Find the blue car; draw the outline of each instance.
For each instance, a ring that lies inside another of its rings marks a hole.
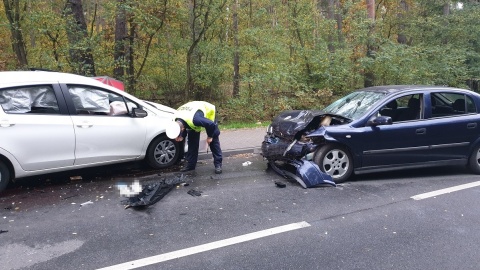
[[[468,90],[448,87],[395,85],[373,87],[357,90],[337,100],[322,110],[299,110],[283,112],[273,119],[262,144],[262,155],[272,164],[286,164],[301,160],[310,160],[317,164],[321,171],[331,176],[335,183],[340,183],[349,179],[353,174],[448,165],[467,165],[473,173],[480,174],[480,95]]]

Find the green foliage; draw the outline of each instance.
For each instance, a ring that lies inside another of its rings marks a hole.
[[[377,11],[375,22],[367,19],[365,1],[346,0],[331,8],[334,14],[342,17],[340,22],[329,16],[324,6],[317,5],[319,1],[301,0],[284,1],[278,0],[238,0],[238,48],[234,43],[233,14],[235,1],[230,0],[221,10],[223,0],[214,0],[194,11],[198,16],[197,27],[208,26],[195,48],[195,60],[192,66],[193,81],[202,98],[217,105],[223,123],[269,121],[282,110],[322,108],[336,98],[364,86],[365,72],[374,72],[374,85],[397,84],[429,84],[465,87],[465,80],[480,78],[480,7],[477,1],[466,1],[463,6],[450,5],[450,14],[444,14],[446,2],[442,0],[408,0],[408,9],[401,9],[396,1],[376,1]],[[127,42],[132,42],[133,63],[126,61],[120,65],[133,67],[134,87],[126,91],[139,97],[176,107],[187,101],[187,54],[192,45],[191,11],[189,1],[173,0],[147,0],[143,1],[125,0],[129,30],[135,30]],[[88,36],[75,44],[69,44],[65,19],[62,15],[64,0],[43,0],[33,1],[19,0],[27,5],[20,17],[29,64],[34,67],[75,73],[77,63],[70,63],[69,50],[92,48],[97,75],[113,75],[116,0],[83,1]],[[0,31],[0,70],[14,70],[17,64],[4,8],[0,6]],[[240,54],[240,92],[238,97],[233,97],[233,55],[237,49]],[[401,44],[396,40],[400,36],[406,37],[406,44]],[[373,48],[371,56],[367,56],[367,45]],[[332,2],[322,1],[325,5]]]

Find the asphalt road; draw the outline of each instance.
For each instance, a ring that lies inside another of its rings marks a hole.
[[[158,203],[143,210],[125,209],[114,185],[120,181],[131,182],[134,178],[146,183],[173,176],[172,172],[144,171],[138,168],[112,170],[98,169],[96,176],[90,179],[61,181],[55,179],[34,184],[23,183],[0,195],[0,231],[0,242],[2,269],[128,269],[207,269],[479,269],[480,217],[480,187],[476,186],[415,201],[412,196],[479,181],[480,176],[471,174],[463,168],[454,167],[363,175],[350,182],[334,187],[304,189],[298,184],[284,179],[269,170],[260,156],[252,153],[229,157],[224,160],[224,174],[215,175],[210,160],[202,160],[195,173],[186,177],[187,186],[178,185]],[[191,188],[202,192],[200,196],[192,196],[187,193]],[[274,181],[282,181],[287,184],[286,188],[276,188]],[[242,165],[247,161],[252,163],[247,166]]]

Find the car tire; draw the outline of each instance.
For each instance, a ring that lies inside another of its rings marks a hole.
[[[472,172],[476,174],[480,174],[480,145],[476,145],[469,158],[469,168]]]
[[[1,161],[0,162],[0,192],[6,189],[10,180],[10,172],[7,166]]]
[[[353,171],[353,160],[349,152],[346,148],[339,145],[333,144],[328,144],[323,146],[317,150],[314,156],[314,161],[320,168],[324,172],[330,175],[335,183],[341,183],[346,181],[351,175]]]
[[[150,144],[147,150],[146,156],[146,160],[148,165],[156,169],[161,169],[169,167],[177,163],[182,152],[180,148],[181,144],[175,141],[170,139],[165,135],[160,135],[153,140]]]

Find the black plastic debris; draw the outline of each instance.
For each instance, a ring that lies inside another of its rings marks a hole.
[[[277,187],[281,188],[285,188],[286,186],[286,184],[279,181],[276,181],[274,182]]]
[[[8,232],[8,230],[0,230],[0,234]]]
[[[187,193],[192,196],[201,196],[202,191],[198,191],[194,189],[192,189],[187,192]]]
[[[144,208],[154,204],[159,201],[173,189],[175,185],[185,182],[185,177],[182,173],[182,175],[169,178],[164,178],[163,180],[153,183],[142,185],[142,190],[137,194],[139,195],[131,196],[125,201],[125,209],[132,207],[137,208]]]
[[[165,184],[164,182],[160,182],[154,184],[144,185],[142,191],[136,196],[130,197],[127,201],[127,205],[126,203],[125,209],[132,207],[137,208],[143,208],[154,204],[161,200],[161,199],[173,189],[174,185]]]

